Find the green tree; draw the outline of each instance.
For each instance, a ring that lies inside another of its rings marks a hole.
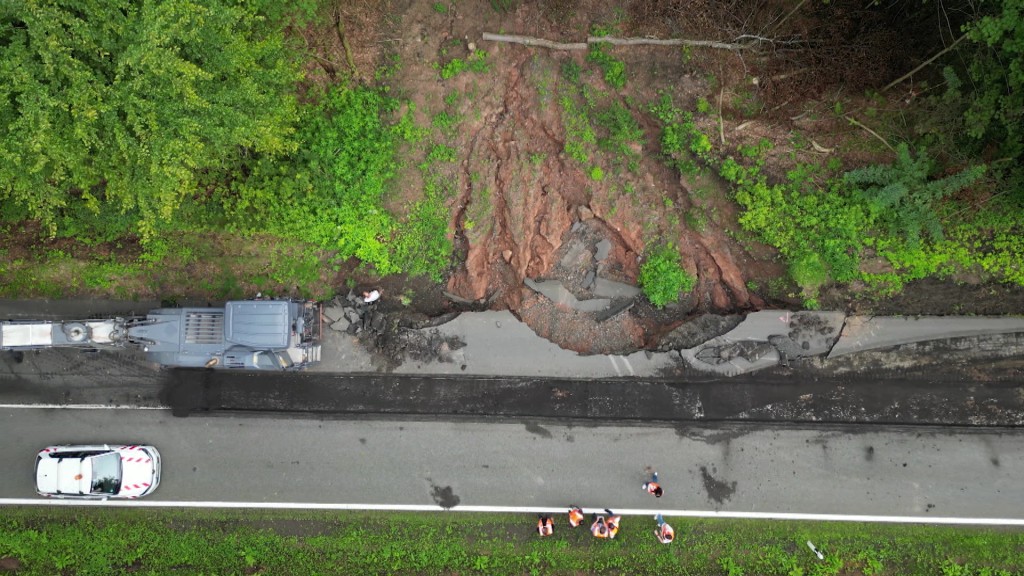
[[[205,170],[233,165],[239,157],[254,153],[273,155],[292,151],[296,104],[293,85],[301,77],[279,30],[273,28],[246,3],[217,0],[26,0],[0,8],[0,198],[6,207],[19,207],[23,216],[41,220],[54,234],[62,209],[83,203],[94,212],[111,208],[139,213],[139,231],[147,239],[158,222],[171,219],[185,196],[195,193],[197,177]]]
[[[999,146],[1001,155],[1008,159],[1019,159],[1024,153],[1024,0],[1000,0],[995,8],[991,2],[987,3],[993,12],[964,27],[967,37],[980,45],[970,60],[969,75],[974,85],[974,93],[965,116],[968,134],[975,139]]]

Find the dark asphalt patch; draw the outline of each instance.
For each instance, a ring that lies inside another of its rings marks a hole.
[[[200,370],[164,371],[159,400],[178,416],[211,412],[298,413],[317,415],[378,415],[532,418],[526,429],[547,438],[551,433],[534,421],[611,420],[677,422],[677,435],[702,439],[711,444],[727,442],[745,431],[691,432],[689,423],[726,422],[846,423],[911,424],[973,426],[1020,426],[1024,421],[1024,397],[1020,384],[1005,382],[920,381],[877,378],[874,374],[849,376],[842,379],[808,379],[773,376],[683,382],[660,380],[618,379],[596,380],[482,377],[418,376],[381,374],[253,373]],[[552,401],[551,389],[564,391],[562,400]]]
[[[721,505],[725,500],[730,499],[736,490],[737,484],[734,480],[732,483],[714,478],[705,466],[701,466],[700,470],[704,487],[710,499]]]

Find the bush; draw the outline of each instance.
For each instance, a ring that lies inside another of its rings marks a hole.
[[[652,250],[645,263],[641,266],[639,281],[640,285],[649,301],[658,308],[662,308],[668,303],[676,301],[681,293],[692,291],[696,283],[696,279],[684,271],[680,265],[680,256],[674,244],[666,244]]]
[[[605,51],[611,45],[607,43],[597,43],[591,45],[588,53],[587,60],[596,64],[600,67],[603,72],[604,79],[608,86],[618,89],[624,87],[626,82],[625,69],[625,64],[621,61],[616,59]]]

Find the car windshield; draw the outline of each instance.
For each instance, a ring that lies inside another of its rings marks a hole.
[[[121,482],[121,463],[120,456],[116,453],[110,453],[91,458],[93,470],[91,491],[95,494],[115,494],[119,491]]]

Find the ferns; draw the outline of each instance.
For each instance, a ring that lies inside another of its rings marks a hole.
[[[911,245],[919,244],[923,233],[935,241],[943,240],[942,224],[936,207],[941,200],[975,182],[985,171],[985,166],[973,166],[953,175],[934,180],[928,180],[935,164],[923,149],[915,159],[911,154],[907,145],[903,143],[897,147],[897,158],[892,165],[874,165],[851,171],[844,175],[845,182],[854,187],[859,197],[865,200],[873,218],[880,224],[889,228],[890,233],[903,236]]]

